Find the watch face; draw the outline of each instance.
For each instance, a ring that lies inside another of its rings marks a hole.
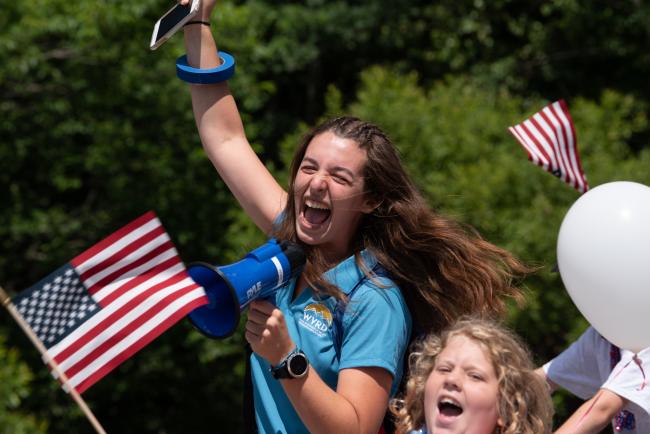
[[[307,371],[308,363],[305,355],[300,353],[296,353],[288,362],[288,369],[290,373],[293,377],[300,377],[304,375]]]

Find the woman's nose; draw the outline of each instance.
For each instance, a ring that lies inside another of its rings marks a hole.
[[[312,178],[310,184],[310,188],[315,191],[322,191],[326,189],[327,185],[327,178],[325,174],[319,173],[315,173]]]

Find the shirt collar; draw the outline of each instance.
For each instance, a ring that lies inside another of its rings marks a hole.
[[[362,269],[357,266],[354,254],[341,262],[331,269],[324,273],[324,277],[331,283],[337,286],[341,291],[347,295],[354,287],[365,275]],[[377,261],[375,257],[365,249],[360,252],[363,263],[369,271],[376,265]]]

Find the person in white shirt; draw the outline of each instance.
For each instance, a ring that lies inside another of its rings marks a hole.
[[[593,327],[589,327],[580,338],[559,355],[537,370],[538,374],[544,377],[552,390],[562,387],[579,397],[586,400],[560,427],[554,434],[581,434],[598,433],[611,422],[614,432],[626,434],[650,434],[650,387],[646,383],[646,371],[650,365],[650,347],[636,354],[617,347],[601,336]]]

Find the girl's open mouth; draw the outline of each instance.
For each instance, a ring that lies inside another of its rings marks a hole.
[[[438,407],[440,414],[446,417],[455,417],[460,415],[463,411],[462,407],[455,401],[448,398],[444,398],[438,403]]]

